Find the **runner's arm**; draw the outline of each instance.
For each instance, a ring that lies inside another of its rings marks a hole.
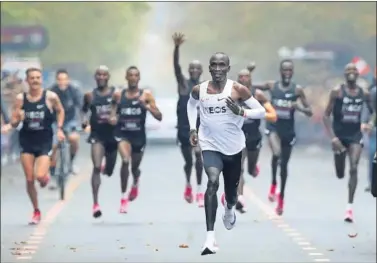
[[[370,117],[371,119],[371,114],[370,114],[367,106],[365,102],[363,105],[363,107],[361,117],[361,123],[364,124],[368,124],[369,122]]]
[[[370,126],[374,126],[375,122],[376,115],[377,97],[376,99],[377,93],[377,88],[375,85],[375,87],[371,89],[368,98],[369,96],[368,104],[367,104],[366,102],[365,105],[363,112],[363,115],[365,122],[363,120],[363,123],[368,123],[372,125]],[[370,108],[369,108],[370,107],[372,108],[373,112],[370,112]],[[369,107],[368,108],[368,105],[369,103]]]
[[[277,116],[276,112],[274,108],[271,104],[267,99],[263,92],[259,90],[256,90],[255,93],[255,98],[260,102],[261,102],[266,111],[265,119],[270,122],[276,122],[277,120]]]
[[[184,87],[185,83],[185,79],[182,73],[182,71],[181,67],[179,63],[179,45],[175,45],[173,56],[173,63],[175,76],[179,87],[180,88]]]
[[[274,82],[272,81],[267,81],[266,83],[258,85],[254,85],[253,83],[252,87],[263,91],[267,91],[272,89]]]
[[[190,127],[190,130],[196,130],[196,126],[197,118],[198,114],[196,113],[198,112],[197,107],[199,103],[199,95],[200,87],[201,86],[197,85],[195,86],[194,86],[190,94],[190,97],[187,104],[187,114]]]
[[[110,120],[114,120],[118,117],[117,116],[118,105],[120,101],[121,93],[117,91],[115,92],[114,92],[112,96],[111,107]]]
[[[266,114],[266,110],[258,101],[258,100],[253,97],[249,89],[246,87],[240,84],[235,82],[233,86],[233,87],[237,92],[239,96],[239,100],[246,104],[246,105],[250,109],[244,109],[244,116],[245,118],[256,119],[260,119],[265,118]]]
[[[47,91],[47,99],[49,99],[51,101],[52,105],[53,108],[56,113],[56,116],[57,126],[60,129],[64,128],[63,127],[65,114],[63,106],[57,94],[53,92],[49,91]]]
[[[323,117],[323,122],[325,127],[331,138],[332,139],[336,137],[332,127],[332,122],[331,115],[333,111],[334,103],[335,105],[335,100],[338,95],[339,89],[337,88],[335,88],[331,90],[325,111]]]
[[[90,98],[91,94],[89,93],[85,93],[83,97],[83,100],[81,112],[81,120],[84,130],[85,128],[84,126],[88,125],[88,116],[87,116],[89,111],[90,105]]]
[[[297,110],[305,114],[306,116],[311,117],[313,114],[310,106],[306,98],[306,96],[304,90],[301,86],[297,86],[296,91],[296,93],[302,104],[302,106],[299,104],[297,104],[296,109]]]
[[[144,90],[144,94],[146,98],[146,100],[149,106],[149,110],[152,115],[156,120],[161,121],[162,119],[162,114],[158,108],[156,104],[155,98],[150,90]]]
[[[373,89],[371,92],[367,91],[365,93],[365,103],[370,114],[374,114],[373,113],[375,110],[376,104],[376,100],[375,95],[376,97],[376,91],[373,92]]]

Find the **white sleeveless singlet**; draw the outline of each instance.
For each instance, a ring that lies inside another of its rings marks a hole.
[[[200,124],[198,136],[199,138],[199,144],[202,150],[202,151],[207,150],[220,152],[225,155],[234,155],[240,152],[245,146],[245,136],[242,128],[244,121],[244,117],[235,115],[227,106],[225,99],[231,95],[233,85],[233,81],[228,79],[222,93],[218,94],[208,94],[207,91],[209,81],[203,82],[200,86],[199,100],[200,114]]]

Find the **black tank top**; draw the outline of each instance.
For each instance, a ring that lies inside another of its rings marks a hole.
[[[364,93],[362,88],[358,87],[358,91],[357,95],[353,96],[347,94],[345,85],[341,85],[341,97],[336,98],[333,110],[333,129],[337,137],[351,137],[361,132],[360,130],[361,120],[361,115],[363,107],[364,101]]]
[[[189,91],[187,95],[179,95],[179,98],[177,104],[177,123],[178,129],[184,129],[189,128],[189,123],[187,113],[187,104],[190,97],[191,92],[194,86],[198,85],[200,83],[193,82],[192,80],[188,80],[186,81]]]
[[[24,110],[25,116],[23,123],[22,129],[20,131],[20,137],[23,140],[27,140],[31,143],[41,143],[47,140],[52,140],[53,131],[52,128],[52,124],[54,121],[54,116],[52,111],[48,107],[46,101],[46,95],[47,91],[45,89],[40,100],[35,102],[30,102],[27,98],[27,93],[23,93],[23,103],[22,110]]]
[[[140,90],[139,97],[134,98],[130,99],[126,97],[126,90],[123,90],[121,94],[121,99],[117,111],[118,117],[119,115],[118,122],[116,128],[118,132],[127,133],[127,134],[131,133],[136,135],[145,136],[146,109],[140,104],[139,99],[143,92],[143,90]]]
[[[243,125],[242,130],[246,133],[258,135],[260,133],[259,129],[261,121],[260,119],[250,119],[246,118]],[[255,89],[253,89],[251,93],[252,93],[253,96],[255,96]],[[241,105],[246,108],[248,108],[246,104],[244,103],[241,104]]]
[[[294,119],[295,110],[292,106],[292,102],[294,102],[297,100],[296,89],[296,84],[291,82],[289,89],[285,90],[279,89],[280,82],[275,82],[274,86],[270,92],[271,98],[271,105],[275,108],[277,116],[277,120],[275,123],[267,122],[266,125],[267,129],[270,128],[275,128],[279,133],[290,134],[295,133],[294,129],[295,117]]]
[[[112,87],[110,91],[107,95],[102,96],[99,92],[97,88],[93,90],[93,96],[90,108],[91,115],[90,120],[91,131],[101,136],[105,136],[111,138],[113,135],[114,126],[109,123],[109,119],[111,112],[111,106],[112,96],[116,88]]]

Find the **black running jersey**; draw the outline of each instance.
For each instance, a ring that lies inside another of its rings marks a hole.
[[[23,125],[20,131],[20,137],[30,137],[29,140],[34,142],[40,140],[38,141],[48,140],[49,137],[52,138],[53,132],[52,128],[52,124],[54,120],[53,112],[49,109],[47,105],[46,98],[47,91],[45,89],[42,96],[40,100],[35,102],[30,102],[27,98],[27,93],[23,93],[23,104],[22,108],[25,116],[23,121]]]
[[[125,132],[129,133],[130,132],[140,134],[145,134],[146,109],[140,104],[139,99],[141,95],[142,97],[143,90],[140,90],[139,96],[135,98],[131,99],[126,97],[126,90],[122,90],[121,97],[117,110],[118,118],[118,123],[116,129],[121,132]]]
[[[295,108],[292,107],[292,103],[297,100],[296,89],[297,84],[291,82],[289,89],[285,90],[279,89],[280,82],[276,82],[270,92],[271,98],[271,105],[275,108],[277,116],[277,120],[275,123],[269,122],[266,123],[266,128],[275,128],[280,132],[285,134],[289,134],[294,133],[294,128],[295,118],[294,116],[295,112]]]
[[[195,82],[191,80],[186,81],[189,91],[187,94],[183,95],[179,95],[179,98],[177,104],[177,112],[176,110],[177,116],[177,123],[178,129],[189,129],[189,123],[187,113],[187,104],[190,97],[191,92],[194,86],[198,85],[198,82]]]
[[[106,95],[102,96],[97,89],[93,89],[93,96],[92,101],[90,105],[90,113],[91,111],[90,121],[91,131],[99,134],[112,136],[112,133],[115,127],[109,123],[109,120],[111,112],[112,106],[111,107],[112,96],[116,88],[112,87],[110,92]]]
[[[333,129],[337,137],[351,137],[356,134],[360,133],[361,117],[364,101],[364,93],[362,88],[358,87],[358,91],[357,95],[353,96],[347,94],[345,85],[341,85],[341,96],[336,98],[332,113],[333,115]]]

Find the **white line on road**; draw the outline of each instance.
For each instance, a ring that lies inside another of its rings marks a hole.
[[[312,247],[302,247],[303,250],[316,250],[316,248]]]
[[[299,245],[305,246],[303,245],[308,246],[311,244],[308,242],[298,242],[298,246]]]
[[[273,222],[277,224],[276,226],[281,229],[289,236],[295,241],[296,241],[300,248],[306,251],[312,251],[317,249],[309,245],[312,245],[303,237],[301,235],[298,231],[292,228],[286,223],[282,217],[276,216],[275,211],[268,205],[264,202],[246,185],[244,188],[244,195],[248,197],[251,202],[255,205]],[[317,258],[312,260],[315,262],[330,262],[330,259],[324,258]],[[323,253],[306,253],[310,256],[323,256]]]

